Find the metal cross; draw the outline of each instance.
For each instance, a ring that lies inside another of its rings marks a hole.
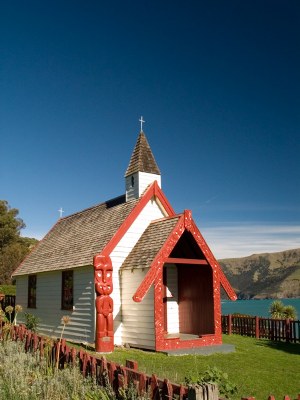
[[[140,116],[142,117],[138,120],[141,122],[141,132],[143,132],[143,123],[145,123],[144,119],[143,121],[143,116]]]
[[[62,218],[62,213],[63,215],[64,211],[62,208],[62,207],[58,210],[60,214],[60,218]]]

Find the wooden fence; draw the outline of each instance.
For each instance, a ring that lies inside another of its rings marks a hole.
[[[258,317],[227,315],[222,315],[222,332],[228,334],[236,334],[260,338],[264,338],[275,341],[283,341],[296,343],[300,341],[300,321],[291,320],[287,319],[283,320],[279,319],[271,319]]]
[[[4,295],[0,300],[0,304],[2,309],[4,310],[5,308],[6,307],[10,305],[10,306],[15,307],[15,302],[16,296],[14,295]]]
[[[190,387],[185,386],[173,383],[166,379],[160,379],[155,374],[149,375],[138,371],[138,365],[136,361],[126,360],[125,366],[106,360],[104,356],[98,357],[93,355],[82,349],[78,350],[67,345],[63,338],[60,344],[59,340],[54,341],[30,331],[23,325],[11,326],[10,335],[13,340],[18,340],[23,341],[26,352],[34,352],[39,350],[41,358],[47,353],[54,366],[56,362],[58,354],[59,356],[58,368],[63,369],[67,365],[75,365],[78,359],[80,369],[84,377],[90,376],[94,377],[99,385],[105,386],[109,383],[116,394],[120,388],[127,387],[130,383],[133,384],[139,394],[148,393],[151,400],[168,400],[172,399],[183,400],[218,400],[218,391],[216,386],[208,384]],[[300,400],[300,393],[296,399],[292,399],[288,396],[284,396],[284,400]],[[245,397],[240,400],[255,400],[255,397]],[[267,400],[275,400],[274,396],[269,396]]]
[[[12,306],[13,308],[13,309],[15,308],[15,304],[16,296],[14,295],[6,295],[2,297],[0,297],[0,308],[4,311],[7,306]],[[13,320],[15,315],[15,311],[13,310],[13,311],[10,315],[10,317],[8,313],[6,313],[6,317],[9,319]]]
[[[62,369],[69,364],[75,364],[79,359],[79,367],[84,377],[91,376],[95,378],[98,384],[105,386],[109,382],[115,392],[131,383],[135,386],[139,394],[147,392],[152,399],[163,400],[168,400],[171,398],[175,398],[179,400],[184,400],[189,398],[199,399],[195,390],[182,385],[172,383],[167,379],[160,379],[154,374],[150,376],[144,373],[138,371],[138,363],[127,359],[125,367],[111,361],[107,361],[105,357],[101,357],[93,356],[83,349],[77,350],[73,347],[69,347],[63,338],[60,346],[59,341],[53,341],[49,346],[49,339],[27,330],[23,325],[12,327],[11,334],[12,339],[24,341],[25,351],[29,351],[33,352],[38,350],[43,357],[46,351],[48,355],[51,354],[51,358],[54,363],[56,359],[59,351],[59,368]]]

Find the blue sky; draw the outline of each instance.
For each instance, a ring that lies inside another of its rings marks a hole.
[[[233,257],[300,247],[300,116],[300,1],[173,1],[34,1],[30,1],[2,2],[0,20],[0,197],[18,209],[27,226],[22,235],[42,238],[59,217],[58,209],[62,207],[67,215],[124,193],[124,176],[140,127],[138,120],[142,114],[145,120],[144,130],[162,174],[162,189],[177,212],[190,208],[198,226],[217,257]]]

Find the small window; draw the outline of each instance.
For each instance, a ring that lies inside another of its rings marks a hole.
[[[36,308],[36,290],[37,276],[35,275],[29,275],[28,278],[28,308]]]
[[[134,187],[134,176],[131,176],[131,186]]]
[[[67,310],[71,310],[73,307],[73,271],[63,271],[62,274],[62,301],[61,308]]]

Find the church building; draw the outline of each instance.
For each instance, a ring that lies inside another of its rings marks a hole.
[[[22,305],[23,313],[18,316],[18,323],[25,322],[24,313],[34,314],[39,320],[38,332],[45,335],[59,337],[62,329],[61,318],[66,315],[70,317],[70,322],[65,328],[64,337],[73,341],[94,344],[97,352],[112,352],[115,345],[129,345],[133,347],[158,351],[167,351],[222,345],[221,326],[221,286],[233,301],[237,297],[195,223],[189,209],[177,214],[161,189],[161,174],[145,135],[141,129],[125,175],[125,194],[60,219],[57,222],[12,275],[16,280],[16,304]]]

